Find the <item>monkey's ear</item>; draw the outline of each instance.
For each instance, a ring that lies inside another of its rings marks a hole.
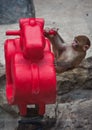
[[[84,51],[87,51],[88,50],[90,46],[88,45],[84,45],[83,48]]]

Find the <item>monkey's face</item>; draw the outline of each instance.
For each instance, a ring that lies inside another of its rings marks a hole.
[[[72,44],[73,48],[77,49],[79,46],[79,41],[75,38]]]
[[[73,43],[72,42],[72,47],[77,51],[85,51],[85,52],[89,49],[90,45],[90,40],[88,39],[89,38],[83,35],[81,35],[76,37],[75,36]]]
[[[83,49],[79,41],[75,38],[72,44],[73,49],[76,51],[82,51]]]

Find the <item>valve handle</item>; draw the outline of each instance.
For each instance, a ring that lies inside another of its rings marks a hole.
[[[9,30],[7,32],[6,30],[6,35],[20,35],[20,30],[14,30],[16,31]]]

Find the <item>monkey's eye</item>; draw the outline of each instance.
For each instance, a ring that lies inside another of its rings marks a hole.
[[[73,40],[78,44],[78,43],[77,39]]]

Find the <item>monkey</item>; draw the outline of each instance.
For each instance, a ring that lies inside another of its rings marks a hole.
[[[85,58],[87,50],[90,48],[91,43],[88,37],[84,35],[79,35],[75,37],[72,43],[68,45],[69,44],[65,44],[65,42],[58,32],[58,29],[53,28],[49,29],[51,28],[48,28],[44,30],[44,33],[45,37],[49,39],[51,43],[52,47],[52,50],[54,54],[55,58],[54,65],[55,65],[56,73],[62,73],[66,71],[71,70],[77,67],[78,67],[78,66],[82,61]]]

